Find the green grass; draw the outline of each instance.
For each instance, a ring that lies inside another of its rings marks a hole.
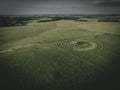
[[[92,31],[97,32],[106,33],[110,33],[119,34],[120,32],[119,28],[120,30],[120,27],[119,23],[115,22],[114,23],[112,22],[106,22],[108,23],[104,22],[89,22],[87,23],[82,23],[77,27],[81,27],[80,28]]]
[[[0,50],[15,49],[14,51],[0,54],[0,66],[1,74],[0,78],[2,83],[7,86],[9,86],[5,88],[9,88],[25,89],[36,89],[38,88],[44,90],[48,89],[53,90],[63,90],[70,89],[81,90],[79,89],[86,90],[91,89],[98,90],[105,89],[109,87],[115,88],[116,81],[120,79],[119,77],[120,73],[115,69],[119,68],[119,62],[120,62],[118,58],[120,53],[119,48],[120,42],[119,44],[120,33],[119,29],[120,25],[119,23],[110,23],[88,22],[84,23],[80,22],[76,22],[71,20],[65,20],[50,22],[42,23],[38,23],[34,20],[26,26],[6,27],[0,29]],[[93,50],[81,52],[75,51],[74,52],[73,48],[70,44],[70,42],[78,40],[86,40],[97,44],[97,48],[93,49]],[[32,45],[28,48],[27,45]],[[116,78],[115,75],[119,75]],[[109,78],[111,80],[109,83]]]

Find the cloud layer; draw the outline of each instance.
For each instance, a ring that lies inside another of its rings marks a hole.
[[[118,7],[120,7],[120,0],[95,0],[92,2],[96,5],[103,6],[105,6]]]
[[[120,0],[0,0],[0,14],[114,14],[112,13],[116,14],[120,14]]]

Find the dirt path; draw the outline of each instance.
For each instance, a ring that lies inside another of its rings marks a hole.
[[[33,46],[39,47],[43,47],[47,49],[48,48],[50,47],[46,46],[45,47],[46,43],[45,45],[43,44],[44,45],[40,44],[28,44],[26,45],[25,45],[21,46],[23,45],[16,47],[12,48],[3,50],[0,50],[0,54],[8,53],[14,51],[18,50],[16,49],[29,48]]]
[[[34,46],[40,47],[39,46],[43,47],[44,45],[44,48],[50,48],[47,46],[45,46],[50,44],[28,44],[26,45],[20,46],[13,48],[2,50],[0,50],[0,54],[2,54],[12,52],[18,49],[24,48],[28,48]],[[97,44],[92,42],[89,42],[90,46],[83,48],[79,48],[73,47],[73,50],[76,51],[86,51],[94,49],[97,47]]]
[[[12,49],[8,49],[6,50],[2,50],[1,49],[0,54],[5,53],[11,52],[15,50]]]

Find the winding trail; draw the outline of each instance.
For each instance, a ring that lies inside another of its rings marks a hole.
[[[43,47],[44,45],[44,48],[49,48],[49,47],[45,45],[52,45],[50,44],[28,44],[26,45],[16,47],[3,50],[0,50],[0,54],[2,54],[12,52],[17,50],[18,49],[25,48],[29,48],[33,46],[35,46],[40,47],[38,46]],[[85,41],[87,42],[91,45],[90,46],[82,48],[79,48],[73,47],[74,52],[75,51],[86,51],[95,49],[97,46],[97,44],[93,42]],[[53,44],[53,43],[52,42],[52,44]]]
[[[45,44],[29,44],[21,46],[8,49],[2,50],[0,50],[0,54],[2,54],[12,52],[17,50],[18,49],[25,48],[29,48],[33,46],[39,47],[38,46],[42,47],[44,46],[42,45],[47,45]],[[45,48],[50,48],[46,46],[45,46],[44,47]]]
[[[5,49],[7,50],[2,50],[1,49],[0,54],[5,53],[11,52],[15,50],[12,49]]]

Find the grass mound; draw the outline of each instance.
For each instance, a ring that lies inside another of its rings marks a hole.
[[[86,51],[95,49],[97,46],[95,43],[83,40],[79,41],[75,41],[71,42],[71,46],[72,45],[74,50],[77,51]]]

